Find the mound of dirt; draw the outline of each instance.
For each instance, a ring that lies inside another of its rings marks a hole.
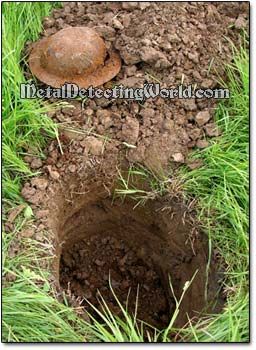
[[[248,2],[222,3],[209,2],[205,3],[173,2],[169,3],[103,2],[66,2],[63,7],[54,9],[52,15],[43,20],[44,30],[41,36],[48,36],[67,26],[87,26],[96,29],[105,41],[107,46],[115,48],[120,54],[123,62],[121,71],[108,87],[122,84],[129,87],[141,87],[144,83],[160,81],[162,87],[175,87],[182,83],[204,88],[215,88],[220,77],[224,77],[225,63],[232,61],[232,50],[229,39],[237,43],[240,31],[248,27]],[[219,136],[222,131],[216,129],[213,116],[217,101],[209,99],[182,99],[169,100],[157,98],[141,103],[132,101],[108,100],[104,99],[89,101],[82,106],[77,102],[68,101],[75,107],[70,109],[66,108],[51,117],[58,121],[65,122],[66,126],[81,127],[86,133],[91,132],[119,142],[115,145],[120,149],[125,149],[127,160],[133,162],[141,162],[157,173],[163,172],[170,163],[174,166],[185,162],[189,152],[197,148],[204,148],[208,146],[207,138]],[[96,151],[92,146],[92,152],[100,153],[100,143],[97,142]],[[124,148],[123,142],[135,146],[131,149]],[[188,164],[193,168],[198,167],[200,163]],[[28,51],[32,48],[29,44]]]

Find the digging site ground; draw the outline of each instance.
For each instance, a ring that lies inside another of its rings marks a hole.
[[[187,314],[191,317],[197,316],[202,311],[221,311],[223,295],[217,293],[221,289],[219,268],[214,260],[209,264],[207,236],[201,231],[192,209],[175,196],[175,192],[162,196],[152,195],[144,206],[138,206],[134,209],[136,202],[127,197],[113,200],[114,191],[120,184],[120,172],[125,178],[131,164],[138,163],[151,171],[152,175],[161,179],[168,175],[171,182],[176,182],[171,175],[181,163],[193,169],[200,167],[202,163],[200,159],[191,161],[188,156],[193,150],[209,147],[209,138],[221,138],[221,130],[216,127],[213,116],[217,101],[209,100],[166,100],[159,98],[140,103],[134,101],[114,100],[66,101],[70,104],[48,113],[53,120],[61,123],[59,140],[52,140],[44,151],[45,159],[38,159],[33,148],[28,149],[24,160],[35,170],[42,174],[25,183],[22,189],[22,197],[29,202],[36,217],[36,229],[27,228],[20,234],[43,242],[47,231],[53,232],[56,257],[51,268],[57,289],[71,292],[90,313],[94,312],[85,299],[98,308],[101,294],[111,310],[119,315],[120,310],[109,287],[109,279],[117,296],[123,305],[129,300],[128,312],[134,313],[137,297],[138,318],[159,329],[166,328],[175,309],[174,298],[170,288],[169,275],[175,295],[179,300],[186,282],[196,275],[182,302],[175,326],[182,327],[187,321]],[[161,87],[194,84],[203,88],[217,88],[219,79],[224,79],[224,64],[232,60],[232,50],[229,39],[235,43],[241,30],[248,27],[248,3],[79,3],[71,2],[53,10],[52,15],[43,20],[44,30],[40,37],[49,36],[68,26],[85,26],[95,28],[108,46],[119,52],[122,60],[122,70],[110,83],[105,84],[104,88],[122,84],[128,87],[140,87],[146,82],[160,82]],[[27,43],[25,50],[28,55],[34,43]],[[27,79],[32,75],[27,71]]]

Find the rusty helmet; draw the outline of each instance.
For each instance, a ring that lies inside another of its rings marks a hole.
[[[105,44],[103,40],[94,29],[86,27],[70,27],[60,30],[55,34],[41,40],[36,43],[29,57],[29,65],[32,72],[39,80],[53,87],[59,88],[66,83],[76,83],[80,88],[87,88],[90,86],[99,86],[110,80],[117,75],[121,67],[121,59],[117,52],[113,51],[107,52]]]

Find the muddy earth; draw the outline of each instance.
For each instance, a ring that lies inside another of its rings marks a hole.
[[[152,196],[143,206],[134,207],[135,203],[129,199],[113,201],[114,189],[119,186],[119,172],[128,168],[131,163],[138,162],[160,177],[183,163],[193,169],[202,166],[200,159],[192,162],[188,159],[189,152],[207,147],[211,139],[221,137],[221,130],[216,127],[213,117],[217,102],[212,100],[170,100],[158,98],[139,103],[134,101],[108,100],[67,101],[69,105],[62,106],[57,111],[49,112],[49,116],[60,124],[59,140],[50,141],[44,150],[45,158],[39,158],[34,147],[27,147],[25,160],[33,170],[40,171],[41,175],[25,183],[22,189],[22,195],[30,204],[37,219],[36,228],[29,235],[43,242],[46,230],[53,232],[56,256],[52,268],[57,288],[69,291],[81,300],[86,311],[93,312],[87,301],[100,308],[100,294],[115,313],[121,313],[109,288],[109,278],[116,295],[124,306],[127,301],[130,313],[135,313],[135,301],[138,292],[138,317],[160,329],[166,327],[174,309],[174,299],[170,291],[169,280],[170,275],[176,297],[180,297],[185,283],[198,271],[194,281],[185,296],[175,325],[182,326],[187,322],[186,312],[190,317],[199,315],[202,310],[212,311],[218,287],[217,281],[219,277],[213,259],[210,275],[206,277],[206,266],[208,259],[207,237],[202,233],[190,208],[181,203],[172,193],[165,197]],[[232,50],[227,38],[238,44],[240,32],[248,27],[248,3],[242,2],[174,3],[88,3],[65,2],[63,7],[54,9],[51,15],[43,20],[44,29],[40,37],[52,35],[61,29],[70,26],[86,26],[95,28],[105,41],[107,46],[119,51],[122,61],[122,69],[114,79],[102,87],[107,88],[119,84],[131,87],[141,87],[144,83],[160,81],[161,87],[173,87],[179,84],[195,84],[199,88],[218,87],[218,79],[225,79],[224,64],[232,61]],[[28,42],[24,50],[28,54],[34,44]],[[27,70],[27,79],[32,77]]]

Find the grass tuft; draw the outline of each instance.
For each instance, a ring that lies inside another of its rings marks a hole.
[[[227,66],[228,82],[221,81],[222,86],[230,89],[230,99],[219,104],[215,116],[217,125],[222,129],[222,136],[210,141],[210,147],[194,153],[191,158],[202,158],[204,167],[189,172],[184,168],[180,172],[183,184],[183,189],[188,198],[198,198],[198,216],[206,230],[210,243],[220,257],[225,268],[224,291],[227,297],[227,302],[223,313],[210,317],[184,330],[184,340],[192,340],[196,337],[200,341],[233,342],[245,342],[249,340],[249,290],[248,286],[249,264],[249,56],[245,47],[248,47],[244,37],[244,45],[238,49],[233,46],[233,63]],[[211,251],[211,256],[215,252]]]
[[[26,100],[20,99],[20,84],[25,82],[24,72],[21,67],[21,63],[23,59],[22,51],[26,42],[29,40],[35,41],[38,37],[39,33],[42,29],[42,18],[48,14],[51,9],[57,3],[43,2],[29,2],[25,3],[21,2],[4,2],[2,5],[2,41],[3,45],[2,50],[2,116],[3,174],[2,178],[3,186],[3,194],[6,199],[10,199],[16,202],[21,200],[19,192],[21,181],[21,176],[29,176],[33,174],[22,158],[29,148],[34,150],[34,154],[41,154],[40,150],[48,139],[41,133],[42,129],[50,137],[55,137],[57,132],[57,125],[45,114],[50,107],[42,107],[40,100]]]

